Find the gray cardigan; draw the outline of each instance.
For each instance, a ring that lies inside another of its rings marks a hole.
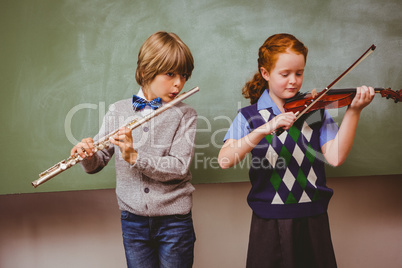
[[[104,168],[115,153],[116,183],[116,191],[119,208],[141,216],[159,216],[179,214],[187,214],[192,208],[192,193],[195,189],[190,182],[191,176],[189,169],[194,151],[194,143],[196,131],[196,121],[197,115],[194,109],[183,103],[179,103],[143,124],[132,131],[133,141],[133,148],[139,153],[135,164],[131,165],[123,159],[119,147],[113,146],[107,150],[99,151],[90,159],[80,162],[87,173],[95,173]],[[133,111],[131,98],[114,103],[110,106],[98,135],[94,139],[95,141],[132,120],[141,117],[140,113]]]

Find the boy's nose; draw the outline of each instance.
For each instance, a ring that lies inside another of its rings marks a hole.
[[[185,79],[182,79],[182,76],[177,74],[176,75],[174,81],[174,86],[180,87],[181,86],[185,83],[182,82],[185,82]]]

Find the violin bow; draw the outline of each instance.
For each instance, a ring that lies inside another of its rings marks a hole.
[[[316,103],[328,93],[334,85],[340,81],[343,78],[353,69],[372,53],[376,48],[376,47],[373,43],[364,53],[349,67],[339,76],[332,82],[322,91],[318,93],[317,97],[313,100],[311,102],[308,106],[306,103],[306,108],[301,111],[296,113],[296,120],[297,120],[304,114]],[[275,130],[274,134],[278,136],[284,132],[285,131],[282,128]]]

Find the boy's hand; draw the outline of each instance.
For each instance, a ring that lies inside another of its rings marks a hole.
[[[356,92],[356,94],[350,106],[350,109],[354,109],[358,111],[360,111],[369,104],[373,100],[375,93],[373,87],[361,86],[363,87],[357,87]]]
[[[121,127],[118,132],[109,139],[111,143],[112,143],[117,146],[118,146],[122,154],[123,159],[129,163],[133,165],[136,161],[137,157],[137,153],[134,149],[133,147],[132,130],[126,127]]]
[[[86,138],[84,139],[72,148],[70,155],[73,156],[77,153],[83,158],[85,158],[89,159],[92,157],[94,150],[94,142],[92,138]]]

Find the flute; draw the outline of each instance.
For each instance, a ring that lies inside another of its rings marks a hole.
[[[76,154],[75,155],[61,161],[50,168],[39,174],[39,179],[32,182],[32,186],[35,188],[59,174],[75,165],[85,159],[86,157],[82,158],[80,155]],[[122,127],[127,127],[132,130],[138,127],[151,119],[182,101],[200,90],[196,87],[186,92],[185,92],[177,96],[176,98],[160,107],[150,114],[140,119],[135,119],[129,122]],[[111,145],[109,138],[118,132],[118,128],[107,135],[101,138],[94,143],[94,152],[95,152],[109,148]]]

